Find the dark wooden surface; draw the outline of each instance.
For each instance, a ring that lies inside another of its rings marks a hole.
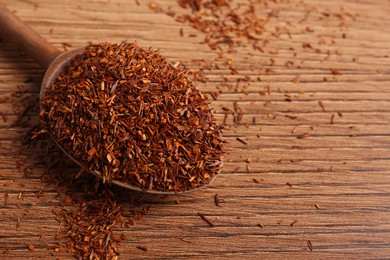
[[[234,125],[232,114],[227,117],[228,128],[225,132],[229,147],[222,172],[211,188],[184,196],[162,197],[148,196],[144,198],[145,205],[151,205],[148,215],[131,227],[120,229],[127,237],[120,247],[121,259],[136,258],[200,258],[225,259],[229,257],[239,259],[253,258],[384,259],[390,256],[390,36],[390,1],[336,1],[305,0],[307,1],[269,1],[268,8],[260,4],[259,17],[273,10],[277,13],[277,18],[270,20],[263,35],[271,40],[262,53],[255,52],[249,47],[242,47],[235,53],[226,56],[233,59],[240,75],[232,75],[222,65],[220,70],[204,71],[209,78],[206,83],[196,83],[204,92],[223,91],[211,104],[220,122],[224,120],[224,107],[232,109],[235,101],[244,112],[240,125]],[[12,45],[2,42],[0,46],[0,101],[0,111],[7,120],[0,119],[0,195],[0,225],[0,258],[9,259],[34,258],[72,258],[70,254],[54,252],[50,247],[58,243],[54,238],[59,226],[52,211],[59,203],[55,190],[48,189],[48,183],[38,178],[45,168],[26,152],[20,153],[23,127],[11,125],[17,118],[14,110],[21,98],[12,93],[23,90],[23,95],[36,100],[44,71],[30,59],[17,51]],[[149,2],[120,0],[39,1],[29,0],[4,0],[4,4],[57,47],[63,48],[62,43],[69,43],[73,48],[85,46],[87,42],[135,40],[142,46],[157,48],[173,62],[180,61],[193,69],[199,69],[199,60],[213,61],[218,54],[202,43],[203,34],[163,13],[154,13],[148,6]],[[277,38],[271,35],[277,31],[276,26],[285,26],[288,21],[291,40],[286,33]],[[161,0],[154,2],[162,7],[180,11],[175,1]],[[34,178],[26,179],[22,170],[24,164],[33,165]],[[236,78],[248,75],[254,82],[236,84]],[[226,201],[219,208],[214,205],[215,193]],[[210,228],[197,214],[203,213],[215,226]],[[224,74],[233,88],[220,87],[222,80]],[[33,253],[27,248],[30,242],[36,248]],[[137,249],[137,245],[148,247],[147,252]],[[293,61],[294,65],[286,67],[286,61]],[[247,145],[237,141],[236,136],[245,141]],[[310,44],[313,48],[304,48],[303,44]],[[308,247],[308,241],[312,242],[312,252]],[[180,36],[180,27],[184,32],[184,37]],[[25,101],[19,109],[27,107]],[[276,63],[271,67],[270,58]],[[335,68],[340,75],[331,72]],[[40,191],[45,196],[36,196]],[[251,163],[245,162],[251,156]]]

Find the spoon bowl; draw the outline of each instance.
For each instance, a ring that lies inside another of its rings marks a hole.
[[[45,96],[46,91],[51,87],[54,82],[72,61],[75,57],[83,52],[86,48],[80,48],[60,53],[53,61],[49,66],[46,72],[42,82],[40,93],[40,105]],[[213,176],[207,184],[193,189],[182,191],[163,191],[143,189],[141,187],[127,183],[116,180],[110,182],[116,185],[130,190],[152,194],[166,195],[171,194],[178,194],[187,193],[200,190],[206,187],[212,183],[216,178],[220,171]],[[77,160],[65,149],[56,141],[53,139],[57,146],[75,163],[81,167],[85,167]],[[90,173],[102,179],[102,176],[98,172],[94,171],[87,171]],[[222,166],[222,160],[220,163],[220,170]]]

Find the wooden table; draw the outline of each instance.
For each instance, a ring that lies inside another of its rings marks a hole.
[[[239,74],[233,75],[221,65],[220,69],[204,70],[208,82],[195,84],[204,92],[220,92],[211,104],[220,123],[227,116],[227,128],[224,133],[228,148],[222,173],[209,189],[182,196],[162,197],[148,196],[144,198],[145,205],[151,205],[148,215],[131,227],[120,229],[127,237],[120,247],[121,259],[142,258],[276,259],[298,258],[384,259],[390,256],[390,8],[389,1],[356,0],[344,1],[297,0],[293,1],[269,1],[268,8],[259,3],[258,17],[272,16],[262,36],[270,42],[259,51],[254,51],[251,46],[237,48],[237,53],[225,54],[232,59]],[[38,177],[46,170],[37,163],[32,169],[34,178],[26,179],[22,170],[24,164],[34,165],[34,158],[22,152],[22,134],[28,127],[12,126],[17,117],[14,112],[15,102],[25,97],[36,99],[44,71],[29,58],[20,54],[11,44],[1,42],[0,50],[0,111],[4,117],[0,119],[0,195],[0,224],[0,258],[9,259],[34,258],[72,258],[71,254],[54,252],[50,247],[58,242],[54,238],[59,226],[52,209],[59,203],[55,190],[47,188],[49,184]],[[85,46],[89,41],[102,42],[138,41],[140,46],[157,48],[173,62],[181,61],[191,69],[199,69],[201,60],[213,62],[218,53],[202,43],[204,35],[186,23],[180,23],[170,16],[150,9],[148,1],[106,0],[71,0],[67,1],[35,0],[4,0],[5,4],[32,27],[60,49],[69,44],[73,48]],[[179,12],[189,12],[178,7],[176,1],[156,0],[157,6]],[[242,121],[235,125],[230,110],[234,111],[234,101],[243,113]],[[197,214],[203,213],[215,226],[210,228]],[[214,206],[215,193],[224,201],[220,207]],[[237,82],[237,78],[249,76],[252,82]],[[224,74],[231,89],[221,86]],[[35,248],[33,253],[27,248],[30,242]],[[146,253],[137,246],[148,247]]]

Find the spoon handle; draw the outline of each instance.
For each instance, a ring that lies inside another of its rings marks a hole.
[[[22,21],[2,4],[0,4],[0,37],[3,39],[13,43],[21,50],[25,53],[31,57],[41,66],[46,69],[47,69],[52,62],[52,61],[62,52],[53,46],[45,39],[32,29],[27,24]]]

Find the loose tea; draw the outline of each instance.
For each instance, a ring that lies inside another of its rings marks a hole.
[[[221,170],[223,151],[222,126],[218,125],[209,105],[208,99],[198,90],[188,78],[185,71],[174,66],[156,50],[139,48],[136,44],[124,43],[118,44],[89,44],[83,53],[77,56],[46,91],[42,102],[41,120],[43,127],[49,131],[56,142],[84,167],[102,177],[104,182],[119,181],[138,186],[145,190],[170,191],[186,191],[205,185]]]
[[[71,160],[50,140],[47,134],[40,135],[38,139],[31,139],[32,133],[27,133],[25,141],[28,149],[35,154],[34,162],[44,167],[45,171],[40,177],[45,183],[46,191],[56,191],[56,197],[59,201],[55,203],[52,211],[58,224],[58,228],[55,236],[59,243],[47,247],[57,253],[68,252],[74,255],[76,259],[117,259],[120,254],[120,248],[122,241],[127,239],[125,228],[129,228],[148,214],[150,206],[144,203],[142,194],[137,195],[129,191],[101,183],[95,176],[87,174],[79,175],[82,170]],[[36,195],[44,196],[44,191],[39,191]],[[38,130],[35,126],[32,130]],[[18,217],[17,229],[19,221]]]

